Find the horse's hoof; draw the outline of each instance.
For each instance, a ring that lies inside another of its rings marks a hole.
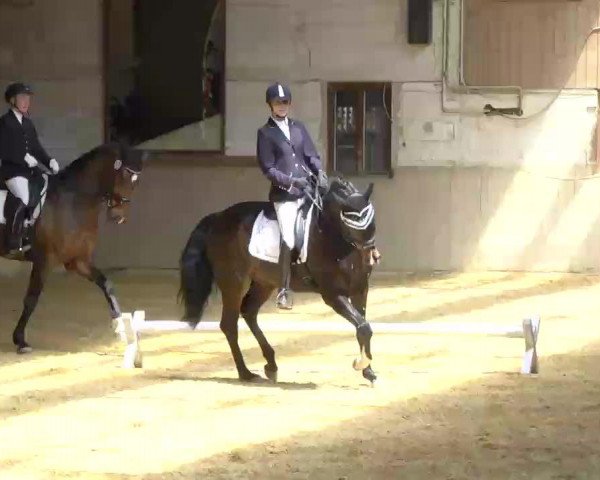
[[[267,378],[268,379],[273,383],[277,383],[278,375],[278,371],[276,370],[270,369],[268,365],[265,365],[264,370],[264,372]]]
[[[239,376],[239,380],[242,382],[247,383],[260,383],[265,381],[260,375],[252,373],[253,372],[249,372]]]
[[[377,379],[377,377],[373,370],[372,370],[371,366],[366,367],[368,368],[363,369],[362,373],[363,377],[371,383],[371,386],[374,386]]]
[[[364,357],[359,357],[354,359],[352,363],[352,366],[354,370],[359,371],[363,371],[367,368],[369,367],[370,361],[366,356]]]
[[[17,354],[27,354],[32,352],[33,351],[32,347],[27,344],[23,344],[25,345],[18,346],[17,349]]]

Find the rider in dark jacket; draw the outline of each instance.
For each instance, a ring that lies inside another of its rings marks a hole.
[[[27,117],[33,92],[30,87],[22,83],[13,83],[6,88],[4,99],[10,106],[7,113],[0,117],[0,160],[1,164],[0,173],[8,189],[19,201],[18,206],[14,210],[11,218],[7,220],[7,225],[10,229],[9,248],[11,254],[20,251],[22,247],[23,226],[28,207],[32,209],[29,187],[30,180],[35,173],[35,168],[39,162],[55,173],[60,169],[56,160],[50,157],[40,143],[33,122]]]
[[[292,301],[290,291],[291,252],[295,244],[294,232],[297,213],[304,200],[304,191],[309,187],[309,176],[314,175],[317,179],[318,186],[324,188],[328,185],[327,177],[322,168],[321,161],[311,137],[303,123],[288,117],[288,113],[291,102],[291,92],[287,86],[277,83],[270,86],[266,92],[266,101],[271,111],[271,115],[264,126],[257,131],[257,157],[261,169],[271,183],[269,198],[274,204],[282,238],[279,262],[281,274],[281,287],[277,296],[277,307],[284,309],[292,309]]]

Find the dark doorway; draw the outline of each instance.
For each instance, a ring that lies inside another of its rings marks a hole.
[[[137,144],[154,138],[154,144],[160,145],[160,137],[221,113],[223,103],[221,86],[224,62],[224,15],[216,15],[222,7],[222,0],[108,0],[107,29],[107,88],[110,110],[110,140],[125,139]],[[194,149],[194,146],[176,145],[177,148]],[[169,143],[176,141],[170,138]]]

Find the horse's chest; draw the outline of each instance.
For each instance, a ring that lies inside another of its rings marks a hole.
[[[342,259],[338,259],[337,261],[341,279],[345,287],[350,291],[361,289],[370,275],[371,271],[371,267],[365,264],[361,256],[353,253]]]

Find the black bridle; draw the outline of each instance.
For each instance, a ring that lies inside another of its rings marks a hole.
[[[103,200],[104,200],[108,209],[116,208],[131,203],[131,199],[127,197],[122,196],[119,194],[114,193],[114,182],[112,186],[111,192],[107,193],[103,196]],[[140,175],[140,173],[128,167],[122,167],[133,175]],[[122,170],[120,169],[116,172],[118,173]]]
[[[312,189],[303,191],[305,196],[317,209],[317,223],[320,219],[320,215],[323,211],[323,202],[321,190],[318,186],[317,177],[308,169],[304,168],[309,175],[312,181]],[[375,248],[375,236],[371,237],[367,242],[360,244],[347,238],[342,232],[342,239],[357,250],[362,251],[371,250]]]

